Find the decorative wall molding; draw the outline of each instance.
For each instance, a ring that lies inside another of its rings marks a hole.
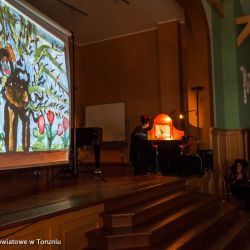
[[[214,168],[219,172],[226,174],[230,166],[231,166],[235,159],[241,158],[249,161],[250,157],[249,147],[250,139],[250,130],[242,129],[223,129],[213,128],[211,132],[212,141],[214,156]]]
[[[212,128],[211,132],[211,136],[214,155],[214,170],[213,172],[214,176],[217,176],[214,183],[217,187],[215,189],[220,195],[224,195],[224,177],[228,174],[229,168],[233,163],[237,159],[246,159],[249,163],[250,155],[250,147],[249,149],[250,141],[250,130],[242,129],[233,129],[229,130],[225,129]]]
[[[240,47],[243,42],[247,39],[250,34],[250,15],[246,16],[238,17],[236,20],[236,24],[239,25],[245,24],[246,25],[245,27],[239,35],[238,34],[237,41],[237,46]]]
[[[242,71],[243,83],[243,100],[244,104],[247,104],[248,97],[250,90],[250,74],[244,66],[241,66],[240,69],[241,73]]]

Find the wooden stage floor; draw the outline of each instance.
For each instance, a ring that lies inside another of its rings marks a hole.
[[[175,177],[171,177],[151,175],[144,176],[110,177],[106,177],[107,183],[103,182],[99,178],[92,176],[87,176],[83,174],[79,174],[78,178],[70,178],[62,180],[55,180],[55,182],[60,182],[60,184],[43,191],[25,195],[25,196],[15,198],[2,202],[0,208],[0,230],[33,222],[71,211],[97,204],[103,203],[104,200],[110,199],[128,193],[154,185],[175,181],[180,178]]]

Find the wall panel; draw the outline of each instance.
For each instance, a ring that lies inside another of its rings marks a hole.
[[[103,203],[95,206],[67,213],[44,220],[31,224],[24,225],[0,231],[0,237],[3,241],[4,239],[13,240],[27,240],[28,242],[26,245],[17,244],[17,245],[1,245],[0,244],[0,249],[23,250],[29,249],[30,250],[78,250],[82,249],[87,246],[87,240],[85,236],[85,233],[93,229],[100,227],[101,223],[100,219],[99,214],[104,211]],[[38,239],[45,240],[53,240],[61,244],[38,244]],[[28,240],[34,240],[36,244],[30,244]],[[23,230],[20,230],[25,227],[27,227]],[[1,248],[2,246],[5,248]]]

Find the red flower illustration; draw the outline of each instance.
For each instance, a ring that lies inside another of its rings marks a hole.
[[[69,120],[65,117],[63,117],[63,126],[65,132],[69,127]]]
[[[38,125],[39,133],[42,134],[45,132],[45,120],[43,116],[44,115],[40,115],[38,119],[38,123],[37,121]]]
[[[54,120],[54,113],[53,112],[49,110],[47,113],[47,117],[48,121],[50,124],[51,126],[53,124]]]
[[[60,123],[58,126],[57,135],[60,136],[63,134],[63,127]]]

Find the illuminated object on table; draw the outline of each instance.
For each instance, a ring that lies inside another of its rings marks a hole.
[[[184,135],[184,131],[179,130],[174,127],[173,124],[171,117],[165,114],[158,114],[154,119],[154,123],[153,128],[149,131],[148,132],[148,139],[151,140],[181,140],[181,139]]]

